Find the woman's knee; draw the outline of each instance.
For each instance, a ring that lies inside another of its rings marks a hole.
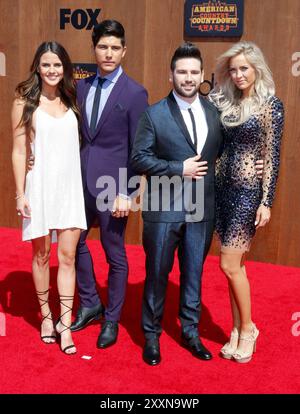
[[[58,253],[58,261],[60,266],[71,267],[73,267],[75,264],[75,251],[59,250]]]
[[[49,265],[50,255],[50,250],[41,249],[43,250],[38,250],[34,252],[33,257],[33,263],[37,264],[39,268],[40,267],[44,267]]]
[[[232,279],[237,276],[238,276],[241,269],[240,264],[232,262],[232,261],[224,259],[221,258],[220,265],[220,267],[221,269],[228,279]]]

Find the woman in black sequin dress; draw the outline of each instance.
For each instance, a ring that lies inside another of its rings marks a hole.
[[[250,288],[243,260],[244,253],[249,250],[251,241],[257,228],[262,227],[270,221],[270,211],[274,197],[280,158],[280,142],[282,133],[284,116],[283,104],[274,94],[275,90],[272,75],[259,48],[251,42],[239,42],[219,58],[216,71],[217,87],[211,94],[210,98],[219,109],[224,130],[224,149],[216,169],[216,230],[221,242],[221,252],[220,265],[228,280],[233,322],[230,340],[221,350],[222,356],[228,359],[234,358],[237,362],[247,362],[251,360],[259,332],[251,318]],[[264,168],[262,180],[256,175],[255,162],[263,156],[264,160]]]

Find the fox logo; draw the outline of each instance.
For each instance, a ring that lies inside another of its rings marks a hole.
[[[98,24],[97,18],[102,10],[100,9],[84,9],[86,10],[81,9],[77,9],[72,11],[71,9],[60,9],[60,29],[65,31],[65,26],[70,23],[75,29],[80,30],[85,28],[87,30],[91,30],[94,26]]]

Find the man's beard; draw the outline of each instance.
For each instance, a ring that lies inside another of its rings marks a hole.
[[[179,96],[182,96],[187,98],[191,98],[197,95],[199,90],[199,87],[198,89],[196,84],[196,86],[192,86],[190,87],[195,88],[190,91],[191,92],[186,92],[180,85],[175,82],[173,84],[174,89]]]

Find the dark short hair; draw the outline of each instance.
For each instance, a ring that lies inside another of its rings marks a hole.
[[[194,58],[199,60],[201,64],[201,70],[203,67],[203,60],[201,54],[201,53],[198,47],[192,43],[188,42],[184,43],[176,49],[172,58],[171,61],[170,67],[172,72],[176,69],[175,68],[177,60],[185,58]]]
[[[114,36],[120,39],[121,39],[121,43],[124,48],[125,44],[125,32],[124,28],[121,23],[115,20],[104,20],[99,24],[94,27],[92,34],[92,41],[95,48],[100,38],[104,36]]]

